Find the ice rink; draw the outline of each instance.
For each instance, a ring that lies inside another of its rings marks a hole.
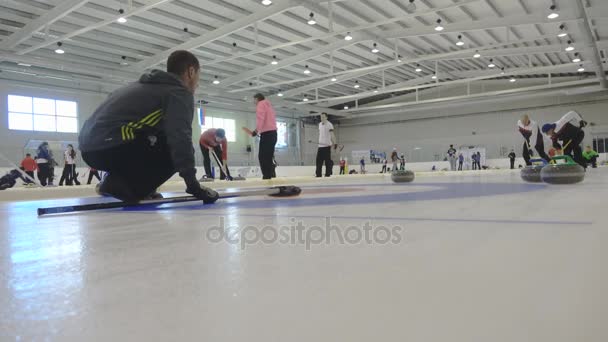
[[[212,206],[192,203],[37,217],[35,208],[101,200],[81,198],[0,203],[1,234],[0,239],[0,341],[394,341],[565,341],[607,342],[608,235],[605,215],[608,168],[590,169],[583,183],[565,186],[522,183],[517,171],[421,174],[413,183],[394,185],[388,176],[346,176],[320,180],[298,178],[291,180],[303,190],[298,198],[249,197],[221,200]],[[80,197],[91,189],[50,190]],[[258,188],[266,184],[246,181],[240,185]],[[15,196],[38,189],[12,189]]]

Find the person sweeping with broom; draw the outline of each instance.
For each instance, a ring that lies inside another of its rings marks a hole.
[[[225,130],[221,128],[217,129],[212,128],[204,131],[200,138],[199,143],[203,157],[203,162],[206,175],[206,178],[214,179],[211,169],[211,157],[213,156],[220,169],[220,180],[232,180],[227,164],[227,140],[225,134]],[[226,173],[223,173],[225,169]]]

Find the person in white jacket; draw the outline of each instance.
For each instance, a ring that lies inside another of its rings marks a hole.
[[[60,180],[59,185],[62,186],[65,180],[66,185],[81,185],[77,178],[76,169],[76,152],[71,144],[68,144],[66,151],[64,153],[64,161],[65,159],[64,168]]]
[[[534,154],[533,148],[538,154],[538,156],[548,162],[550,159],[545,150],[549,145],[545,146],[544,137],[541,133],[540,128],[536,122],[530,119],[527,114],[522,116],[518,123],[518,128],[524,139],[522,154],[525,161],[526,165],[531,165],[530,161]]]
[[[553,140],[553,146],[558,150],[562,150],[563,154],[571,156],[577,163],[586,168],[586,162],[582,155],[582,151],[581,144],[585,135],[583,129],[587,124],[580,115],[580,114],[575,111],[570,111],[559,120],[553,123],[548,123],[542,126],[542,131]]]

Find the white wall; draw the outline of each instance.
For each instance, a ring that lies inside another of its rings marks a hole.
[[[591,144],[592,131],[604,130],[608,134],[608,97],[604,94],[581,96],[556,96],[539,99],[516,101],[502,101],[496,98],[494,102],[449,107],[441,109],[411,111],[400,115],[380,116],[372,116],[351,120],[342,120],[340,127],[340,140],[345,146],[344,155],[350,155],[350,151],[371,149],[389,152],[394,147],[405,153],[408,161],[415,162],[443,159],[450,144],[456,146],[481,146],[486,148],[488,158],[504,157],[501,153],[514,148],[517,155],[521,156],[523,140],[517,129],[517,121],[522,114],[527,113],[534,120],[541,124],[558,120],[566,112],[573,109],[581,113],[587,121],[596,123],[598,127],[586,129],[587,134],[584,144]],[[431,119],[424,119],[425,116],[435,116]]]

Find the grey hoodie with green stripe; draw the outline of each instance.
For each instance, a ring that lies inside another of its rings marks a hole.
[[[194,111],[194,100],[193,95],[183,84],[177,75],[158,70],[154,70],[141,76],[139,81],[116,90],[99,106],[91,117],[84,123],[79,136],[79,147],[82,152],[90,152],[109,149],[120,145],[129,143],[138,137],[144,137],[152,135],[165,136],[171,152],[171,156],[176,170],[181,176],[195,174],[194,148],[192,142],[192,123]]]

